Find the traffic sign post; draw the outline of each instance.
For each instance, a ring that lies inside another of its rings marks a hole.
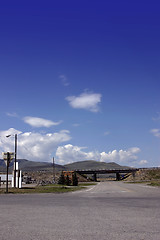
[[[14,175],[14,186],[16,189],[16,169],[17,155],[17,134],[14,135],[15,137],[15,150],[14,157],[15,161],[13,162],[15,162]],[[8,135],[5,137],[9,138],[8,137],[12,136],[12,135]]]
[[[3,152],[2,155],[4,160],[7,167],[7,171],[6,175],[7,173],[6,178],[6,193],[8,193],[8,173],[9,165],[12,160],[14,157],[14,153],[12,152]]]

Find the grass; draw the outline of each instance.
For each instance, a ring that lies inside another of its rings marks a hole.
[[[10,188],[8,189],[8,193],[10,194],[14,194],[21,193],[19,194],[32,193],[62,193],[74,191],[80,190],[84,188],[84,186],[83,185],[79,186],[69,186],[54,184],[55,185],[51,184],[53,185],[40,186],[32,187],[24,187],[20,189]],[[1,188],[0,190],[0,194],[6,193],[6,189],[5,188]]]
[[[136,177],[134,182],[133,178],[131,182],[125,182],[127,183],[131,183],[146,184],[152,186],[156,186],[160,187],[160,168],[155,168],[153,169],[148,169],[140,172],[139,176],[138,174],[137,177]],[[141,180],[142,179],[144,180]]]
[[[11,194],[17,194],[36,193],[62,193],[75,191],[83,189],[88,186],[97,184],[95,183],[81,183],[77,186],[69,186],[56,184],[52,184],[43,186],[29,187],[24,187],[20,189],[10,188],[8,189],[8,193]],[[0,194],[2,194],[6,193],[6,189],[4,188],[0,188]]]
[[[147,174],[149,178],[154,179],[160,179],[160,169],[155,169],[153,170],[148,170]]]
[[[132,181],[128,182],[130,181],[126,182],[128,181],[124,182],[123,180],[123,183],[128,184],[146,184],[150,183],[150,180],[144,180],[142,181]]]
[[[148,176],[150,179],[150,183],[148,185],[152,186],[156,186],[160,187],[160,169],[152,169],[154,170],[149,170],[147,174],[148,174]]]
[[[82,187],[95,185],[97,184],[94,182],[86,182],[84,183],[79,183],[79,186],[84,186]]]
[[[146,181],[139,181],[129,182],[125,182],[123,183],[132,184],[147,184],[147,185],[160,187],[160,180],[150,180]]]
[[[148,185],[152,186],[156,186],[160,187],[160,180],[155,181],[157,180],[152,181],[154,180],[152,180]]]

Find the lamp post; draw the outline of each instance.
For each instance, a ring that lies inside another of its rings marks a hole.
[[[16,189],[16,169],[17,155],[17,134],[14,135],[15,137],[15,156],[14,160],[15,158],[14,163],[14,186]],[[9,138],[8,137],[12,136],[12,135],[8,135],[5,137]]]

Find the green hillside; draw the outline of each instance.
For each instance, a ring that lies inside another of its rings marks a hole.
[[[89,169],[114,169],[129,168],[127,167],[121,166],[113,162],[108,163],[90,160],[86,161],[82,161],[64,165],[64,166],[56,164],[55,163],[55,167],[56,171],[69,170],[73,170],[80,169],[78,170]],[[18,159],[19,167],[22,171],[53,171],[53,164],[48,162],[39,162],[31,161],[24,159]],[[4,160],[0,160],[0,172],[5,172],[6,170],[6,166],[4,162]],[[11,172],[13,168],[13,164],[14,160],[10,163],[10,172]]]
[[[23,171],[52,171],[53,169],[53,164],[48,162],[37,162],[31,161],[24,159],[18,159],[17,161],[19,164],[19,169],[21,169]],[[4,162],[5,161],[0,159],[0,171],[4,172],[5,170],[6,172],[6,166]],[[64,170],[66,169],[62,166],[57,164],[55,164],[55,169],[58,171]],[[14,159],[10,164],[10,167],[9,168],[11,172],[13,168],[13,165]]]
[[[116,169],[129,168],[127,167],[121,166],[113,162],[108,163],[104,162],[95,161],[91,160],[89,160],[87,161],[76,162],[74,163],[64,165],[64,167],[68,170],[73,170],[80,169],[78,170],[87,169]]]

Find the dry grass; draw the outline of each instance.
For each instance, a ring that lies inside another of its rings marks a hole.
[[[74,191],[80,190],[84,187],[82,186],[75,186],[77,187],[71,186],[64,186],[56,184],[52,184],[50,185],[43,186],[29,187],[24,187],[20,189],[10,188],[8,189],[8,193],[11,194],[17,194],[34,193],[62,193]],[[0,190],[0,194],[2,194],[6,193],[6,189],[5,188],[1,188]]]

